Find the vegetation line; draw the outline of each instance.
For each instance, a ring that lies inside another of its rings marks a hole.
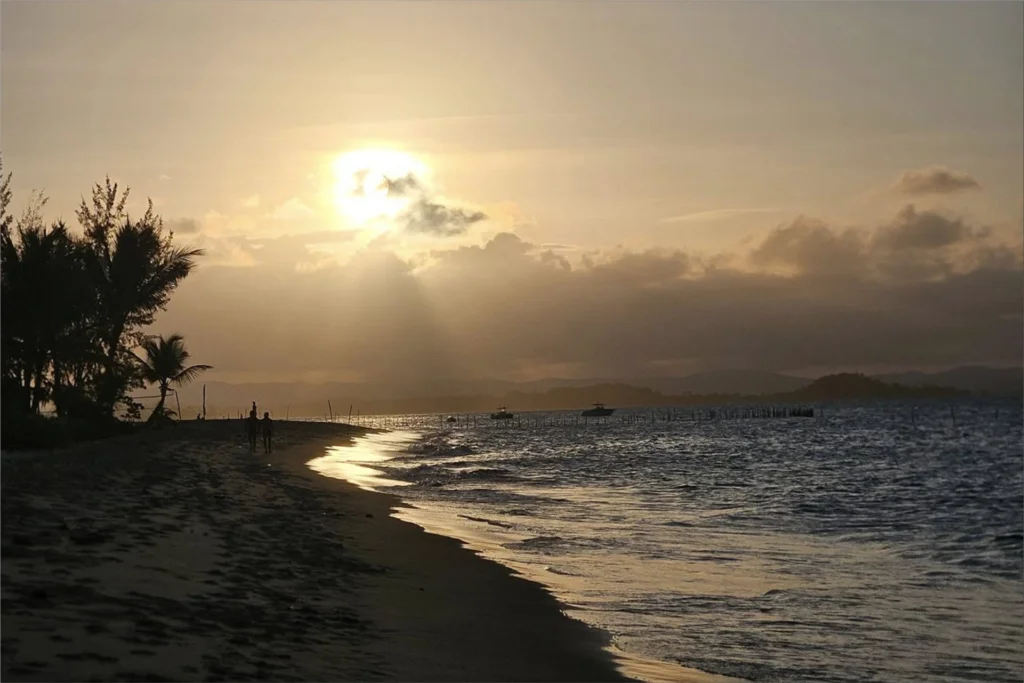
[[[0,162],[0,326],[2,350],[2,385],[0,389],[4,447],[56,446],[71,441],[114,434],[127,429],[142,417],[142,407],[130,393],[153,383],[160,391],[160,401],[149,422],[160,422],[173,414],[164,404],[170,386],[186,383],[210,366],[189,365],[182,335],[150,337],[144,331],[167,305],[174,290],[192,272],[203,250],[189,246],[178,246],[149,201],[144,215],[134,219],[125,211],[130,189],[122,190],[108,178],[94,185],[88,201],[83,197],[76,213],[81,231],[70,228],[61,220],[47,224],[42,216],[48,197],[34,191],[25,212],[16,220],[9,212],[12,198],[11,175],[3,176]]]

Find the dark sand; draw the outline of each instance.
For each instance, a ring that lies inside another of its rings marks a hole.
[[[344,427],[308,423],[278,423],[278,452],[249,454],[239,421],[190,422],[173,429],[101,442],[51,454],[4,454],[2,469],[2,571],[0,680],[209,680],[621,681],[602,634],[562,614],[559,603],[544,589],[444,538],[388,516],[397,499],[312,473],[303,463],[346,441]]]

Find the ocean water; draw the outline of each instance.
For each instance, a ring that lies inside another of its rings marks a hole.
[[[650,421],[650,411],[620,411],[608,419],[577,426],[569,413],[529,414],[520,426],[477,418],[476,424],[442,425],[437,416],[401,418],[403,429],[369,437],[351,448],[335,449],[309,465],[319,472],[397,494],[416,507],[400,513],[432,531],[460,537],[481,552],[547,584],[568,607],[567,613],[610,632],[616,649],[639,658],[752,681],[1021,681],[1024,677],[1024,439],[1021,402],[977,402],[946,404],[833,406],[816,418]],[[631,414],[648,418],[645,422],[623,420]]]

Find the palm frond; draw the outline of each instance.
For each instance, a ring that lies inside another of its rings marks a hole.
[[[183,370],[177,375],[171,379],[172,382],[180,386],[195,379],[201,372],[212,369],[212,366],[200,364],[191,366]]]

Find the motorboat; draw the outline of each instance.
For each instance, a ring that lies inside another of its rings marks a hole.
[[[505,406],[502,406],[499,411],[491,414],[490,417],[493,420],[506,420],[514,418],[514,414],[510,413]]]
[[[605,407],[603,403],[595,403],[593,408],[582,411],[580,416],[587,417],[604,417],[612,415],[615,411],[615,409]]]

